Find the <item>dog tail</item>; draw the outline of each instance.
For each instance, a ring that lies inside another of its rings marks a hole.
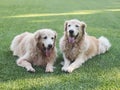
[[[99,38],[99,54],[104,53],[110,49],[111,45],[109,41],[106,37],[102,36]]]

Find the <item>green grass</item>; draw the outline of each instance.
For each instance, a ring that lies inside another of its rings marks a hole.
[[[0,90],[55,90],[120,90],[120,1],[118,0],[1,0],[0,3]],[[77,69],[72,73],[70,74],[62,72],[60,63],[63,59],[61,54],[59,51],[59,47],[57,43],[58,52],[58,56],[57,60],[55,64],[56,68],[54,72],[55,73],[46,73],[44,72],[44,68],[40,68],[35,66],[36,71],[35,73],[31,73],[27,72],[24,68],[18,67],[15,62],[17,58],[12,56],[12,52],[10,52],[9,47],[12,40],[14,36],[24,32],[26,31],[33,32],[41,28],[50,28],[54,29],[58,33],[57,42],[58,43],[59,42],[59,38],[62,36],[63,32],[63,27],[64,21],[70,19],[71,19],[75,18],[86,22],[87,26],[87,32],[91,35],[98,37],[102,35],[106,36],[110,41],[112,45],[111,49],[105,54],[97,56],[91,59],[84,64],[78,69]]]

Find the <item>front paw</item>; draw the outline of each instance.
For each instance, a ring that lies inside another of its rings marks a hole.
[[[61,70],[67,72],[67,67],[63,66]]]
[[[69,67],[68,66],[67,71],[68,73],[72,73],[74,69],[75,68]]]
[[[28,70],[26,71],[33,73],[35,72],[35,69],[31,67],[30,67],[26,69]]]
[[[45,72],[53,72],[54,71],[52,67],[50,68],[51,67],[47,67]]]

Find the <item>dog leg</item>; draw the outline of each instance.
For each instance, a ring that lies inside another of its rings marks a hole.
[[[54,62],[48,62],[46,66],[46,71],[44,72],[53,72],[54,70],[53,71],[53,66]]]
[[[24,67],[28,70],[27,71],[31,72],[35,72],[35,70],[32,66],[30,62],[26,61],[27,60],[26,57],[27,55],[24,56],[18,59],[16,63],[17,63],[18,66]]]
[[[67,67],[68,68],[70,64],[70,60],[67,59],[63,53],[64,63],[64,64],[62,68],[62,71],[67,71]]]
[[[70,65],[69,66],[67,69],[67,72],[71,73],[74,69],[79,68],[85,61],[81,55]]]

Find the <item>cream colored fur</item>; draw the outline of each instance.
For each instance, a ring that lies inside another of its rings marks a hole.
[[[53,65],[56,59],[56,56],[57,56],[56,46],[55,46],[55,40],[56,40],[56,32],[53,31],[53,30],[50,29],[42,29],[35,32],[35,33],[29,33],[29,32],[26,32],[16,36],[13,40],[10,47],[11,51],[13,51],[13,55],[18,56],[19,57],[17,61],[17,64],[18,66],[25,67],[27,69],[27,71],[30,71],[30,72],[35,72],[35,69],[32,67],[32,65],[37,65],[37,66],[46,66],[46,72],[53,72]],[[47,57],[44,52],[44,49],[43,49],[44,47],[43,47],[43,44],[46,44],[46,45],[50,43],[50,44],[53,44],[51,49],[50,49],[50,56]],[[47,36],[47,38],[46,41],[48,40],[47,44],[46,44],[46,42],[44,42],[46,40],[43,38]],[[51,39],[52,38],[52,39]]]
[[[63,37],[60,40],[60,48],[63,54],[64,62],[64,64],[62,68],[62,71],[69,72],[69,73],[73,71],[74,69],[78,68],[86,61],[94,56],[99,54],[104,53],[107,51],[108,51],[111,46],[111,45],[108,39],[104,37],[103,36],[98,39],[93,36],[91,36],[87,35],[86,30],[85,32],[86,26],[86,24],[84,22],[74,19],[70,20],[69,20],[65,22],[65,29]],[[74,38],[74,42],[70,42],[69,39],[70,35],[69,31],[71,30],[75,33],[73,33]]]

